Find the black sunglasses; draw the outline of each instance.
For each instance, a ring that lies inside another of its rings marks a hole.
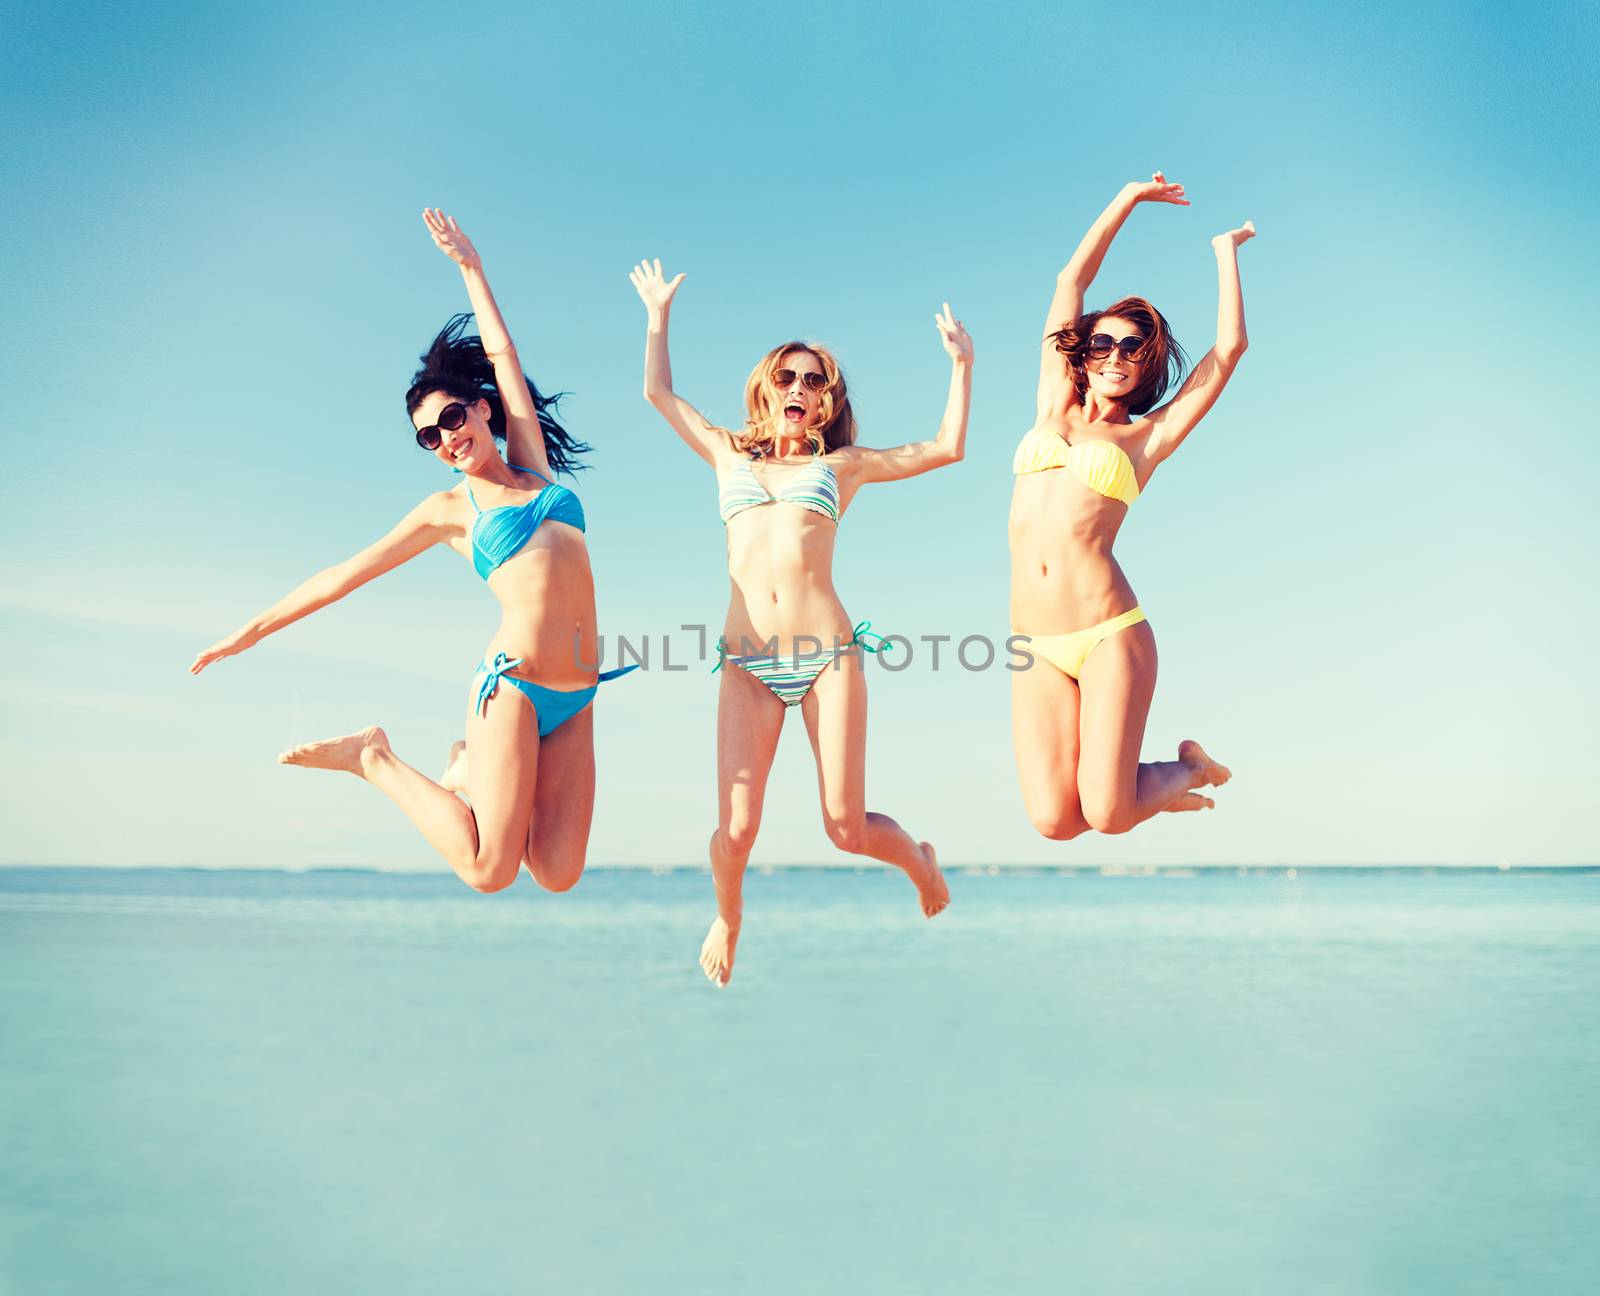
[[[1145,339],[1138,335],[1129,335],[1119,340],[1106,333],[1094,333],[1088,341],[1086,350],[1089,357],[1099,360],[1107,357],[1116,350],[1124,360],[1132,360],[1145,344]]]
[[[449,431],[456,431],[463,427],[467,420],[467,406],[459,402],[453,402],[444,406],[439,412],[436,424],[417,429],[415,434],[417,443],[423,448],[430,451],[437,450],[442,441],[441,429]]]
[[[812,391],[821,391],[827,386],[827,379],[824,373],[817,372],[808,372],[797,375],[797,371],[785,367],[773,371],[772,378],[777,387],[786,389],[792,385],[798,375],[801,378],[805,386]]]

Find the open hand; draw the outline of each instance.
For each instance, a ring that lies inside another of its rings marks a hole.
[[[423,218],[435,245],[463,269],[481,269],[481,259],[468,236],[462,231],[454,218],[446,215],[439,209],[424,209]]]
[[[959,362],[971,363],[974,357],[973,341],[961,321],[953,317],[949,303],[945,302],[941,313],[936,314],[934,318],[945,349],[952,359]]]
[[[1131,193],[1135,202],[1160,202],[1185,206],[1190,205],[1186,197],[1183,184],[1167,183],[1163,172],[1156,171],[1149,182],[1134,182],[1126,187],[1126,191]]]
[[[665,310],[670,304],[678,288],[686,277],[684,273],[680,273],[670,281],[666,280],[660,259],[642,261],[630,271],[629,277],[647,308],[652,311]]]
[[[207,666],[223,658],[235,655],[254,645],[258,640],[243,631],[238,631],[197,654],[189,669],[191,675],[197,675]]]
[[[1214,247],[1221,248],[1229,247],[1236,248],[1256,235],[1256,230],[1253,222],[1247,220],[1240,227],[1215,236],[1212,241]]]

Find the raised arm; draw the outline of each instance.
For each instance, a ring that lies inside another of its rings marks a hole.
[[[896,480],[913,476],[960,461],[964,455],[970,405],[974,351],[973,342],[961,321],[953,317],[949,304],[945,303],[942,311],[934,317],[944,348],[953,362],[946,406],[935,439],[884,449],[846,447],[839,452],[848,472],[860,483]]]
[[[367,582],[405,562],[445,539],[448,533],[448,493],[439,493],[424,500],[382,539],[345,561],[318,573],[229,636],[199,653],[189,669],[195,676],[213,662],[243,652],[267,636],[340,599]]]
[[[1247,221],[1240,227],[1217,236],[1211,241],[1218,263],[1219,301],[1216,343],[1195,366],[1172,400],[1148,415],[1152,428],[1145,455],[1154,464],[1168,457],[1214,405],[1233,373],[1248,344],[1244,318],[1237,252],[1239,245],[1256,235],[1253,223]]]
[[[1053,335],[1076,320],[1083,312],[1084,296],[1097,275],[1114,239],[1134,207],[1142,202],[1159,202],[1188,206],[1183,185],[1166,182],[1163,173],[1157,170],[1149,182],[1129,182],[1091,226],[1066,265],[1058,272],[1055,290],[1046,317],[1041,345],[1038,411],[1041,420],[1064,403],[1070,379],[1060,353],[1056,350]]]
[[[647,309],[647,339],[645,361],[644,396],[694,451],[707,462],[715,466],[717,453],[726,444],[725,433],[709,424],[694,406],[677,395],[673,389],[668,344],[668,328],[672,301],[685,276],[682,272],[669,281],[665,278],[660,259],[641,261],[628,275]]]
[[[484,349],[493,366],[496,384],[506,415],[506,461],[519,467],[531,468],[548,479],[551,473],[538,413],[526,381],[518,354],[485,276],[480,255],[454,219],[437,209],[424,209],[423,218],[436,245],[460,267]]]

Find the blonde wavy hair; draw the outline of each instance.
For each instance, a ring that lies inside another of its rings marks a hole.
[[[744,429],[733,434],[734,446],[743,453],[764,456],[773,455],[779,429],[784,426],[782,407],[773,375],[786,356],[799,352],[813,356],[822,367],[827,383],[820,395],[820,416],[816,425],[805,430],[814,454],[823,455],[856,441],[857,427],[843,374],[834,356],[825,347],[809,342],[791,341],[769,351],[750,373],[745,390],[747,421]]]

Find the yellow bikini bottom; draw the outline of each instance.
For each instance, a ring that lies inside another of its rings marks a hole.
[[[1137,606],[1127,612],[1082,630],[1061,634],[1029,637],[1027,649],[1048,661],[1074,680],[1078,679],[1084,662],[1095,647],[1104,640],[1121,631],[1146,620],[1142,607]]]

